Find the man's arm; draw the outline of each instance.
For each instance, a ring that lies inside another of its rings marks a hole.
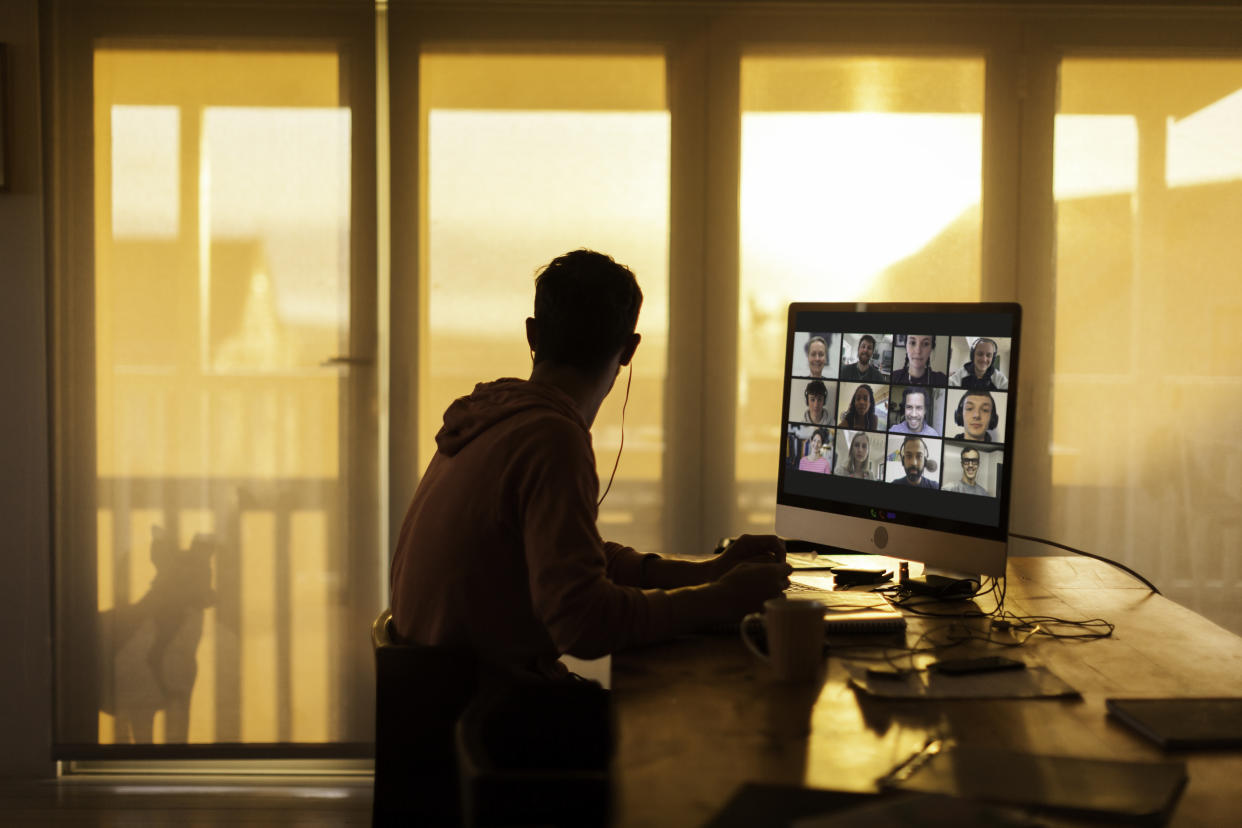
[[[743,614],[760,609],[765,599],[779,595],[788,578],[788,567],[769,556],[767,561],[750,561],[762,544],[752,540],[724,560],[731,565],[727,572],[721,563],[707,562],[705,569],[691,569],[700,585],[669,588],[637,588],[614,581],[610,574],[624,581],[686,578],[688,561],[664,570],[658,562],[647,576],[641,555],[622,546],[605,547],[595,528],[595,505],[597,485],[589,443],[571,428],[549,424],[515,465],[519,479],[513,481],[520,500],[518,505],[529,580],[532,610],[544,625],[559,651],[588,659],[626,647],[656,641],[704,627],[740,619]],[[701,575],[713,570],[724,573],[718,580],[702,585]]]
[[[785,559],[784,542],[774,536],[743,535],[734,541],[721,553],[709,559],[696,561],[662,557],[655,554],[640,554],[631,548],[610,542],[605,543],[605,553],[608,559],[607,574],[614,583],[646,589],[668,589],[705,584],[715,581],[736,566],[745,562],[768,563],[783,563]]]

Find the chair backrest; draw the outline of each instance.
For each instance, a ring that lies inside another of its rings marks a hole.
[[[592,681],[519,682],[483,691],[461,716],[457,728],[457,748],[460,767],[465,825],[471,828],[530,826],[578,828],[608,824],[612,800],[610,768],[614,738],[610,692]]]
[[[461,814],[454,732],[458,718],[476,694],[479,671],[477,657],[466,648],[412,645],[398,642],[391,626],[391,611],[385,610],[374,621],[371,632],[376,668],[376,730],[373,825],[459,825]]]

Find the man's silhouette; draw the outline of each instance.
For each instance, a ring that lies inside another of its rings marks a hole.
[[[529,380],[505,379],[477,385],[473,393],[457,400],[446,410],[435,453],[412,500],[398,541],[391,573],[393,619],[399,636],[412,643],[465,645],[488,661],[521,672],[556,677],[566,671],[557,658],[564,652],[587,659],[707,626],[736,621],[788,585],[783,543],[772,536],[742,536],[724,553],[707,562],[673,561],[602,540],[596,528],[598,484],[589,428],[622,367],[629,364],[641,340],[635,329],[643,295],[629,269],[599,253],[580,249],[555,259],[536,277],[535,316],[526,320],[526,335],[535,361]]]

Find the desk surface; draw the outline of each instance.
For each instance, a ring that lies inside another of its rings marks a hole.
[[[1117,626],[1110,639],[1076,642],[1037,636],[1009,654],[1049,668],[1083,693],[1077,700],[881,701],[854,693],[840,659],[832,657],[820,683],[782,684],[731,635],[697,636],[614,655],[611,674],[619,729],[616,824],[624,826],[698,826],[709,820],[743,782],[781,783],[859,792],[875,791],[875,781],[936,734],[967,744],[986,744],[1036,753],[1130,760],[1160,760],[1169,756],[1126,728],[1106,718],[1104,699],[1113,696],[1190,696],[1235,695],[1242,691],[1242,639],[1176,603],[1150,593],[1142,584],[1106,564],[1080,557],[1011,558],[1005,607],[1018,615],[1048,615],[1070,619],[1104,618]],[[1189,766],[1190,780],[1171,825],[1236,825],[1242,817],[1242,751],[1177,753]],[[912,642],[937,621],[911,617],[906,639]],[[953,656],[994,649],[972,643],[952,648]],[[995,603],[987,597],[979,605],[988,611]],[[968,621],[982,631],[985,620]]]

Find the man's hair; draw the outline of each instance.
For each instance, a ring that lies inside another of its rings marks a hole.
[[[932,405],[931,390],[925,387],[908,386],[903,388],[902,395],[902,410],[908,403],[908,396],[916,394],[922,396],[924,401],[924,405],[926,409],[930,409]]]
[[[961,450],[959,460],[963,463],[967,458],[964,456],[969,452],[974,454],[976,460],[981,460],[981,454],[978,449],[971,447],[966,447]]]
[[[827,399],[827,389],[825,384],[819,380],[811,380],[806,386],[804,392],[804,398],[808,398],[812,395],[821,396]]]
[[[877,344],[875,338],[869,334],[865,334],[860,337],[858,341],[858,345],[860,345],[865,341],[870,341],[874,349]]]
[[[607,255],[586,249],[579,249],[555,258],[537,274],[534,307],[537,335],[535,362],[552,361],[590,372],[599,370],[624,347],[635,330],[642,301],[642,293],[633,272]]]
[[[904,453],[904,448],[907,443],[919,443],[922,447],[925,458],[928,453],[928,448],[924,440],[918,436],[911,435],[904,438],[899,449],[899,455]]]

